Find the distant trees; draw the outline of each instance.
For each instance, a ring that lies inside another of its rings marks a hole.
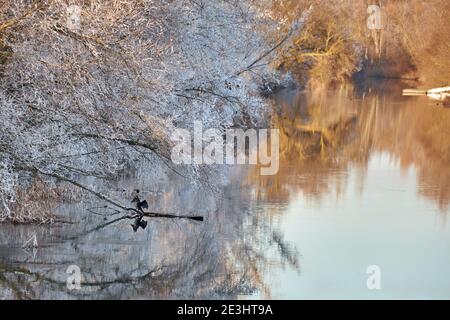
[[[392,43],[397,43],[402,46],[404,52],[398,52],[396,56],[392,56],[398,63],[405,54],[409,56],[412,63],[416,70],[412,70],[411,74],[418,77],[421,81],[432,86],[438,86],[447,85],[450,80],[450,26],[448,22],[450,11],[450,2],[443,0],[436,0],[428,1],[415,0],[411,1],[401,1],[393,3],[386,1],[385,7],[386,13],[389,18],[387,28],[389,37],[386,41],[392,45]],[[388,51],[384,54],[389,57],[393,53]]]
[[[366,15],[364,5],[356,2],[332,2],[319,0],[315,1],[281,1],[275,0],[272,9],[278,20],[286,21],[286,27],[306,10],[310,12],[304,28],[295,36],[289,49],[279,54],[276,65],[285,70],[292,70],[298,75],[302,82],[308,81],[312,84],[326,86],[334,83],[346,81],[352,74],[360,68],[362,58],[361,53],[361,47],[355,40],[355,33],[359,31],[360,24],[364,23]]]
[[[416,0],[387,1],[383,0],[376,1],[369,4],[379,6],[381,15],[381,29],[368,29],[367,24],[369,3],[365,0],[355,1],[330,1],[320,0],[310,1],[274,0],[272,9],[275,18],[288,24],[301,15],[304,10],[312,5],[311,15],[302,33],[298,34],[291,49],[286,54],[280,55],[278,66],[295,71],[301,80],[326,85],[332,83],[346,81],[354,73],[362,70],[370,75],[396,77],[418,78],[431,86],[446,84],[450,76],[450,58],[448,54],[450,43],[450,28],[447,22],[450,9],[450,2],[443,0],[434,0],[430,1]]]

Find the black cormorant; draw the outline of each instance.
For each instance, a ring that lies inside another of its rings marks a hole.
[[[131,224],[132,227],[134,232],[136,232],[140,226],[142,229],[146,229],[147,223],[143,218],[144,213],[144,209],[148,209],[148,204],[146,200],[140,200],[139,195],[139,191],[137,188],[136,193],[136,194],[132,201],[132,203],[136,203],[136,208],[139,213],[140,213],[138,217],[135,220],[133,224]]]

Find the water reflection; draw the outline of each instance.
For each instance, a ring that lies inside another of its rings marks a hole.
[[[402,89],[391,86],[388,91],[385,87],[383,93],[368,90],[360,92],[351,87],[344,87],[337,91],[308,93],[288,90],[279,94],[275,102],[278,112],[272,118],[273,126],[281,128],[280,147],[280,171],[276,177],[260,177],[256,171],[249,173],[248,182],[253,185],[257,184],[256,191],[264,201],[279,200],[288,201],[290,196],[299,192],[317,199],[333,191],[339,195],[345,187],[349,169],[359,171],[359,186],[363,188],[366,169],[371,155],[385,152],[400,165],[400,170],[406,170],[412,166],[417,170],[418,194],[436,202],[443,213],[447,211],[450,198],[450,126],[450,110],[435,105],[425,97],[403,97],[398,94]]]
[[[371,298],[450,298],[450,226],[446,223],[450,197],[450,129],[450,110],[437,106],[423,97],[408,98],[400,96],[401,88],[391,83],[381,91],[368,88],[360,90],[349,87],[330,92],[304,92],[282,91],[275,102],[279,112],[272,119],[274,126],[281,128],[280,173],[273,177],[263,177],[252,171],[245,181],[246,188],[251,189],[257,202],[285,205],[283,209],[272,210],[274,225],[281,229],[287,241],[295,244],[300,253],[301,274],[285,269],[274,269],[267,276],[273,296],[281,298]],[[368,291],[366,268],[374,263],[382,269],[382,290]]]
[[[33,298],[63,299],[84,298],[94,299],[115,298],[235,298],[256,295],[270,296],[270,290],[266,286],[263,274],[270,263],[297,265],[296,255],[291,254],[289,245],[284,243],[282,235],[275,233],[261,212],[243,196],[239,189],[230,187],[220,193],[213,193],[209,190],[193,188],[189,183],[178,176],[171,176],[156,183],[145,174],[134,177],[129,183],[130,177],[118,184],[127,188],[138,187],[154,211],[204,215],[206,222],[164,219],[149,219],[147,230],[134,233],[127,220],[87,234],[82,232],[114,218],[92,213],[94,208],[102,213],[102,204],[94,202],[78,203],[64,206],[64,213],[80,223],[51,226],[24,226],[2,225],[0,235],[0,298],[14,299]],[[83,277],[81,290],[67,290],[66,282],[69,276],[66,271],[70,265],[79,266]],[[35,235],[39,243],[38,248],[22,248],[23,243]],[[271,256],[266,255],[268,251],[272,252]]]

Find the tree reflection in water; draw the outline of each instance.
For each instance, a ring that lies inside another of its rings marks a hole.
[[[359,173],[359,184],[362,189],[369,158],[376,153],[387,152],[393,161],[399,162],[402,171],[413,165],[418,173],[418,194],[435,202],[442,212],[447,212],[450,198],[450,127],[450,110],[436,105],[425,97],[400,97],[402,85],[395,82],[383,82],[384,87],[364,88],[343,87],[336,91],[302,92],[285,90],[278,95],[274,104],[278,112],[273,116],[272,125],[282,129],[280,135],[280,170],[277,176],[260,177],[256,169],[249,174],[246,183],[253,188],[256,195],[262,201],[286,201],[300,192],[312,200],[319,201],[324,194],[335,193],[338,198],[346,186],[349,168],[356,168]]]

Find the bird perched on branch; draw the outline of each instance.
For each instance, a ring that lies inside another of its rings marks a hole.
[[[139,195],[139,189],[135,190],[135,195],[131,203],[135,203],[137,211],[139,212],[139,215],[135,220],[133,224],[131,224],[132,227],[134,232],[136,232],[140,226],[143,229],[145,229],[147,225],[147,221],[143,220],[144,213],[144,209],[148,209],[148,204],[146,200],[140,200]]]
[[[136,209],[141,212],[144,213],[144,210],[142,209],[148,209],[148,204],[146,200],[142,200],[142,202],[139,197],[139,189],[138,189],[136,190],[135,191],[135,195],[132,201],[132,203],[135,203],[136,205]]]

